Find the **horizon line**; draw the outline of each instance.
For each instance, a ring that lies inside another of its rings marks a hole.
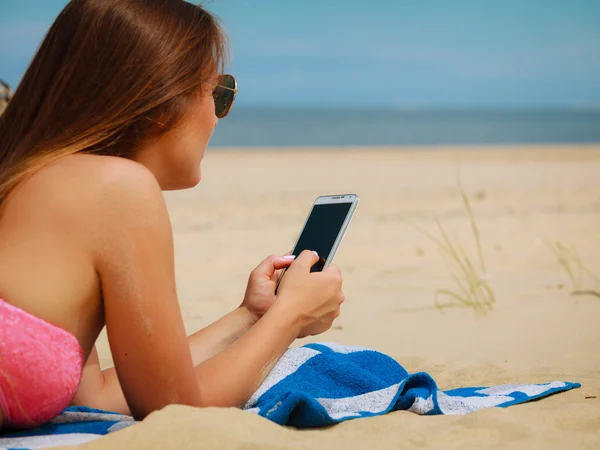
[[[600,112],[600,104],[596,105],[545,105],[434,105],[412,106],[374,105],[334,105],[330,106],[303,104],[283,104],[279,105],[267,104],[247,104],[243,105],[235,105],[234,110],[268,110],[313,111],[317,110],[322,111],[386,111],[409,112],[432,112],[436,111],[443,112],[487,112],[497,112],[501,111],[510,112],[563,112],[567,111],[576,112]]]

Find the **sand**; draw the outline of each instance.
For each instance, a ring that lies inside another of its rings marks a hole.
[[[310,340],[331,341],[370,347],[388,353],[411,371],[428,371],[443,389],[464,386],[568,380],[582,383],[582,388],[528,404],[502,409],[488,409],[465,416],[422,417],[403,411],[381,417],[353,420],[328,429],[299,431],[277,426],[264,419],[233,409],[197,409],[173,405],[149,416],[143,423],[83,446],[87,448],[250,448],[273,449],[326,448],[600,448],[600,298],[592,295],[572,296],[573,289],[600,291],[600,286],[585,275],[576,286],[543,240],[557,241],[576,248],[582,263],[600,278],[600,146],[546,146],[538,147],[371,149],[211,150],[204,159],[202,184],[193,190],[166,194],[175,236],[178,291],[188,333],[206,325],[240,304],[249,271],[268,254],[290,250],[314,198],[321,194],[357,193],[362,200],[336,260],[343,272],[346,300],[341,316],[331,331]],[[480,231],[488,276],[497,298],[492,311],[482,316],[467,308],[454,308],[443,314],[432,308],[436,289],[453,288],[452,278],[434,243],[416,230],[412,223],[435,233],[435,217],[474,254],[469,222],[457,188],[457,169],[472,205]],[[104,367],[112,364],[104,335],[99,350]]]

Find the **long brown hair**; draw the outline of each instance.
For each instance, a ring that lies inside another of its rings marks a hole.
[[[174,127],[185,113],[187,101],[201,90],[204,83],[214,74],[222,69],[226,55],[226,39],[215,17],[201,7],[182,0],[71,0],[59,15],[49,30],[4,113],[0,117],[0,207],[18,183],[45,165],[60,158],[77,153],[90,153],[126,157],[131,157],[140,143],[156,137]]]

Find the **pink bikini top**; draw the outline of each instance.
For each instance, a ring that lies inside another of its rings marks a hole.
[[[76,393],[80,383],[84,364],[82,347],[76,337],[64,330],[26,312],[0,299],[0,409],[4,416],[4,428],[26,428],[36,426],[49,421],[58,415],[70,404]]]

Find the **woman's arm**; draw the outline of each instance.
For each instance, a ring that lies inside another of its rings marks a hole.
[[[217,354],[223,351],[248,331],[257,321],[250,312],[244,307],[240,306],[212,324],[196,332],[188,337],[188,342],[192,356],[194,366],[196,366]]]
[[[73,400],[72,405],[83,405],[127,415],[131,414],[119,382],[115,367],[101,370],[97,349],[94,347],[87,360],[80,385],[76,396]],[[256,319],[245,307],[241,306],[207,327],[189,336],[188,341],[193,363],[196,366],[224,350],[250,329]]]
[[[196,367],[195,372],[200,385],[202,402],[203,406],[234,407],[240,407],[247,401],[260,385],[283,354],[300,333],[302,326],[293,313],[287,306],[284,298],[280,297],[278,302],[246,333],[226,349]]]
[[[184,404],[196,406],[241,404],[260,382],[265,368],[282,354],[296,338],[301,327],[290,308],[273,308],[247,333],[228,348],[194,369],[194,360],[209,356],[212,352],[204,350],[193,356],[186,336],[175,287],[173,243],[171,227],[161,191],[153,175],[137,163],[125,160],[110,159],[110,169],[95,181],[100,189],[97,198],[90,199],[94,206],[92,242],[94,260],[101,282],[107,331],[119,384],[129,409],[134,417],[140,418],[169,404]],[[231,336],[209,327],[205,334],[214,342],[227,342]],[[105,381],[115,380],[111,372],[103,375]],[[118,398],[118,389],[114,388],[111,392]]]
[[[340,306],[344,299],[341,274],[338,267],[333,265],[321,273],[311,273],[310,268],[320,259],[315,252],[303,251],[294,262],[280,286],[280,292],[274,304],[250,330],[225,350],[196,367],[196,374],[200,384],[203,405],[227,407],[243,405],[259,386],[268,374],[273,366],[299,334],[310,335],[319,334],[329,329],[334,319],[340,315]]]
[[[219,355],[231,342],[233,338],[242,332],[242,328],[237,327],[231,328],[230,338],[213,340],[213,336],[226,336],[228,321],[235,325],[249,323],[245,317],[249,313],[238,309],[206,328],[189,337],[192,354],[195,346],[197,358],[202,358],[196,369],[196,375],[201,386],[206,386],[205,390],[201,388],[202,406],[242,406],[260,385],[273,367],[299,333],[301,327],[293,325],[293,320],[287,321],[279,314],[266,315],[256,327],[250,331],[244,341],[223,355]],[[94,348],[88,360],[84,373],[86,384],[82,383],[74,404],[81,404],[127,415],[131,414],[119,383],[118,377],[114,368],[100,370],[97,352]],[[214,329],[208,337],[209,341],[203,341],[200,335],[210,328]],[[213,354],[218,355],[206,361]],[[208,345],[212,339],[213,346]]]

